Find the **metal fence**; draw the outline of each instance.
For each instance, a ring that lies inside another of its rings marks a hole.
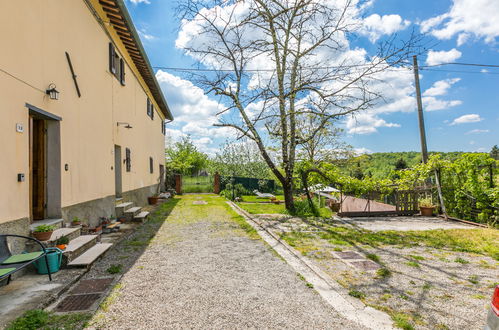
[[[236,184],[240,184],[247,190],[251,192],[255,190],[262,192],[275,192],[276,188],[275,180],[253,178],[241,177],[233,176],[235,177],[229,176],[221,176],[220,189],[224,190],[227,184],[231,184],[232,183]]]
[[[182,193],[210,193],[214,191],[214,180],[213,176],[182,176]]]

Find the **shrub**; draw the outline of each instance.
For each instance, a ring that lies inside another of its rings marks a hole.
[[[220,195],[228,199],[232,200],[238,197],[251,194],[242,184],[237,184],[233,185],[232,183],[228,183],[227,185],[226,183],[225,189],[220,192]]]

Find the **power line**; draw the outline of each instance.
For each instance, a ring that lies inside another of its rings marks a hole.
[[[0,68],[0,71],[17,80],[20,82],[25,84],[30,87],[43,93],[44,94],[47,92],[43,90],[36,87],[25,81],[20,78],[19,78],[12,74]]]
[[[492,72],[474,71],[455,70],[450,70],[432,69],[428,69],[424,67],[420,67],[421,71],[426,71],[441,72],[460,73],[482,74],[487,74],[498,75],[499,73],[499,72]]]
[[[442,63],[433,65],[419,66],[422,67],[436,67],[448,65],[454,65],[469,66],[484,67],[499,68],[499,65],[489,64],[482,64],[472,63],[454,62],[450,62],[446,63]]]

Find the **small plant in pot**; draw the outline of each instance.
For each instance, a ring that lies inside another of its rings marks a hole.
[[[40,241],[45,241],[49,240],[52,234],[55,229],[55,227],[51,225],[40,225],[35,228],[32,234],[33,237]]]
[[[148,201],[149,205],[153,205],[157,204],[159,199],[159,195],[158,194],[154,194],[153,196],[148,197]]]
[[[432,198],[424,198],[419,200],[419,206],[421,213],[422,216],[432,216],[434,211],[436,207],[433,203],[431,199]]]
[[[69,238],[65,236],[62,236],[56,240],[56,247],[62,250],[65,250],[69,242]]]
[[[74,227],[79,226],[83,223],[81,221],[78,217],[74,217],[71,223],[71,225]]]

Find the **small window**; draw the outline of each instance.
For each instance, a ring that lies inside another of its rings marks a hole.
[[[154,107],[150,99],[148,97],[147,100],[147,115],[152,119],[154,119]]]
[[[151,174],[154,173],[153,160],[153,158],[151,157],[149,157],[150,172]]]
[[[163,120],[160,121],[161,125],[161,131],[164,136],[166,132],[165,123]]]
[[[114,45],[111,43],[109,43],[109,71],[120,81],[121,85],[125,86],[125,63],[123,59],[119,57],[119,55],[116,51]]]
[[[131,152],[129,148],[126,148],[125,153],[125,161],[124,159],[126,166],[126,172],[130,172],[131,170]]]

